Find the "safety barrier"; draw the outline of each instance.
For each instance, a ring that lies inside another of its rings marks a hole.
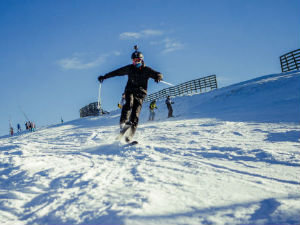
[[[173,97],[186,95],[194,93],[200,93],[209,91],[215,89],[217,89],[217,84],[216,75],[212,75],[189,81],[178,85],[163,89],[159,91],[149,95],[146,97],[145,102],[148,102],[154,100],[163,99],[167,98],[167,96]]]
[[[282,72],[286,72],[296,70],[300,70],[300,49],[298,49],[288,53],[281,56],[280,55],[280,60]]]
[[[145,102],[148,102],[153,100],[164,99],[168,97],[166,96],[170,96],[172,97],[185,95],[195,93],[200,93],[209,91],[217,88],[217,84],[216,75],[211,75],[209,76],[189,81],[178,85],[163,89],[162,90],[155,93],[151,94],[146,97]],[[104,111],[100,106],[100,109],[98,109],[98,102],[94,102],[80,109],[80,118],[86,117],[89,116],[97,116],[105,114],[107,114],[110,112]]]
[[[86,117],[89,116],[99,116],[100,114],[100,110],[96,107],[98,106],[98,102],[93,102],[95,103],[90,103],[90,104],[80,109],[80,118]]]

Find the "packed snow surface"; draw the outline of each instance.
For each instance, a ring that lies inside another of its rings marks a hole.
[[[118,122],[120,111],[116,111],[107,116],[80,119],[61,124],[39,129],[33,133],[24,132],[11,137],[0,137],[0,224],[130,224],[134,225],[177,224],[300,224],[300,145],[299,141],[300,131],[300,105],[299,71],[266,76],[202,94],[173,98],[174,118],[167,119],[167,111],[164,100],[158,102],[158,108],[155,121],[148,121],[148,103],[144,103],[138,130],[135,137],[139,144],[134,146],[127,146],[114,140],[119,132]]]

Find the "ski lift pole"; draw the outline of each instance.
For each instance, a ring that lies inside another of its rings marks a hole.
[[[19,105],[20,112],[21,111],[22,112],[24,116],[27,120],[28,121],[30,121],[26,114],[25,113]]]
[[[98,100],[97,109],[99,110],[99,114],[102,115],[101,106],[101,87],[102,85],[100,81],[99,85]]]
[[[14,133],[13,129],[12,120],[11,122],[11,117],[9,117],[9,133],[12,137]]]

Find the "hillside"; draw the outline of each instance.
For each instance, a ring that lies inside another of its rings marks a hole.
[[[158,108],[155,121],[148,122],[148,104],[144,104],[136,137],[140,144],[135,146],[127,147],[115,141],[118,131],[119,109],[107,116],[86,118],[44,128],[32,133],[22,133],[13,137],[0,137],[0,224],[168,224],[300,224],[300,196],[299,192],[300,178],[299,170],[300,164],[300,72],[289,73],[269,75],[202,94],[173,98],[175,118],[167,119],[167,111],[164,101],[158,101]]]

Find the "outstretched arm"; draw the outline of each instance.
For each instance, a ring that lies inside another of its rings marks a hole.
[[[156,81],[157,83],[162,80],[163,76],[161,73],[156,71],[149,67],[146,69],[148,69],[148,73],[150,77]]]
[[[99,76],[98,79],[102,84],[103,80],[109,78],[117,76],[122,76],[128,74],[129,70],[129,65],[122,67],[118,69],[108,73],[103,76]]]

